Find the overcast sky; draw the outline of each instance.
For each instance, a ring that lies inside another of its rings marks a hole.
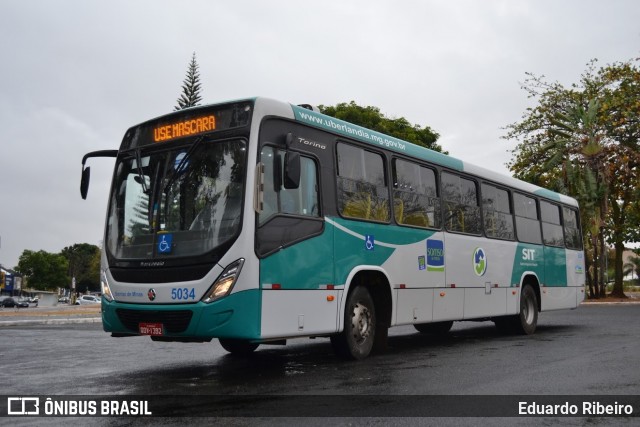
[[[203,104],[260,95],[289,102],[331,105],[352,100],[359,104],[378,106],[387,116],[407,118],[410,122],[429,126],[441,135],[439,143],[454,156],[504,173],[514,145],[502,139],[505,126],[518,120],[531,102],[520,86],[528,71],[568,85],[577,81],[591,58],[599,58],[599,65],[640,57],[640,2],[633,0],[592,0],[358,1],[184,1],[0,0],[0,264],[12,268],[24,249],[56,252],[75,243],[101,244],[113,159],[91,159],[92,179],[88,200],[83,201],[78,194],[82,155],[93,150],[117,148],[127,127],[173,110],[192,54],[195,50],[201,73]]]

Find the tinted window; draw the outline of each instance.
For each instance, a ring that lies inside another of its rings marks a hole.
[[[564,239],[563,232],[560,220],[560,207],[545,201],[541,201],[540,205],[542,225],[543,240],[546,245],[553,246],[564,246]]]
[[[339,143],[337,146],[338,166],[337,192],[338,196],[338,209],[343,216],[348,217],[387,222],[390,218],[389,209],[389,196],[385,176],[384,163],[381,155],[347,144]]]
[[[503,239],[513,240],[515,236],[514,231],[514,222],[511,209],[508,191],[488,184],[482,184],[482,196],[484,220],[485,232],[488,237]]]
[[[444,204],[444,221],[446,230],[472,234],[480,234],[481,230],[480,211],[478,203],[477,190],[475,182],[454,174],[442,172],[442,197]]]
[[[565,240],[565,244],[567,248],[576,249],[582,249],[582,239],[579,225],[577,212],[573,209],[563,207],[564,236]]]
[[[538,219],[537,204],[535,199],[515,192],[513,195],[517,237],[520,241],[530,243],[541,244],[542,240],[540,228],[540,224]]]
[[[394,163],[393,171],[394,181],[394,210],[396,221],[400,224],[420,227],[441,228],[441,217],[440,201],[437,196],[437,189],[436,178],[434,170],[407,161],[396,159]]]

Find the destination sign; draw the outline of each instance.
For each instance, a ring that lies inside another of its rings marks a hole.
[[[185,110],[177,111],[132,127],[127,130],[120,147],[121,151],[152,145],[158,145],[184,142],[188,144],[189,139],[207,135],[214,137],[214,133],[221,135],[226,131],[237,129],[241,133],[248,133],[252,115],[253,100],[245,100],[223,104],[193,107]],[[229,137],[228,133],[223,137]]]
[[[206,132],[212,131],[216,129],[216,120],[214,114],[202,117],[179,121],[174,123],[164,124],[153,129],[153,138],[154,142],[162,142],[178,138],[195,135]]]

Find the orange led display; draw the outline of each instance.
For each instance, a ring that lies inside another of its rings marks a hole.
[[[216,126],[215,115],[210,115],[208,116],[186,120],[170,124],[159,126],[154,129],[154,142],[161,142],[211,131],[215,130]]]

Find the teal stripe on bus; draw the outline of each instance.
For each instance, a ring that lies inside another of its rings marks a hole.
[[[566,249],[532,244],[519,243],[517,247],[513,263],[511,285],[519,285],[525,272],[535,273],[539,280],[540,284],[551,287],[566,287],[568,284],[567,270]]]

